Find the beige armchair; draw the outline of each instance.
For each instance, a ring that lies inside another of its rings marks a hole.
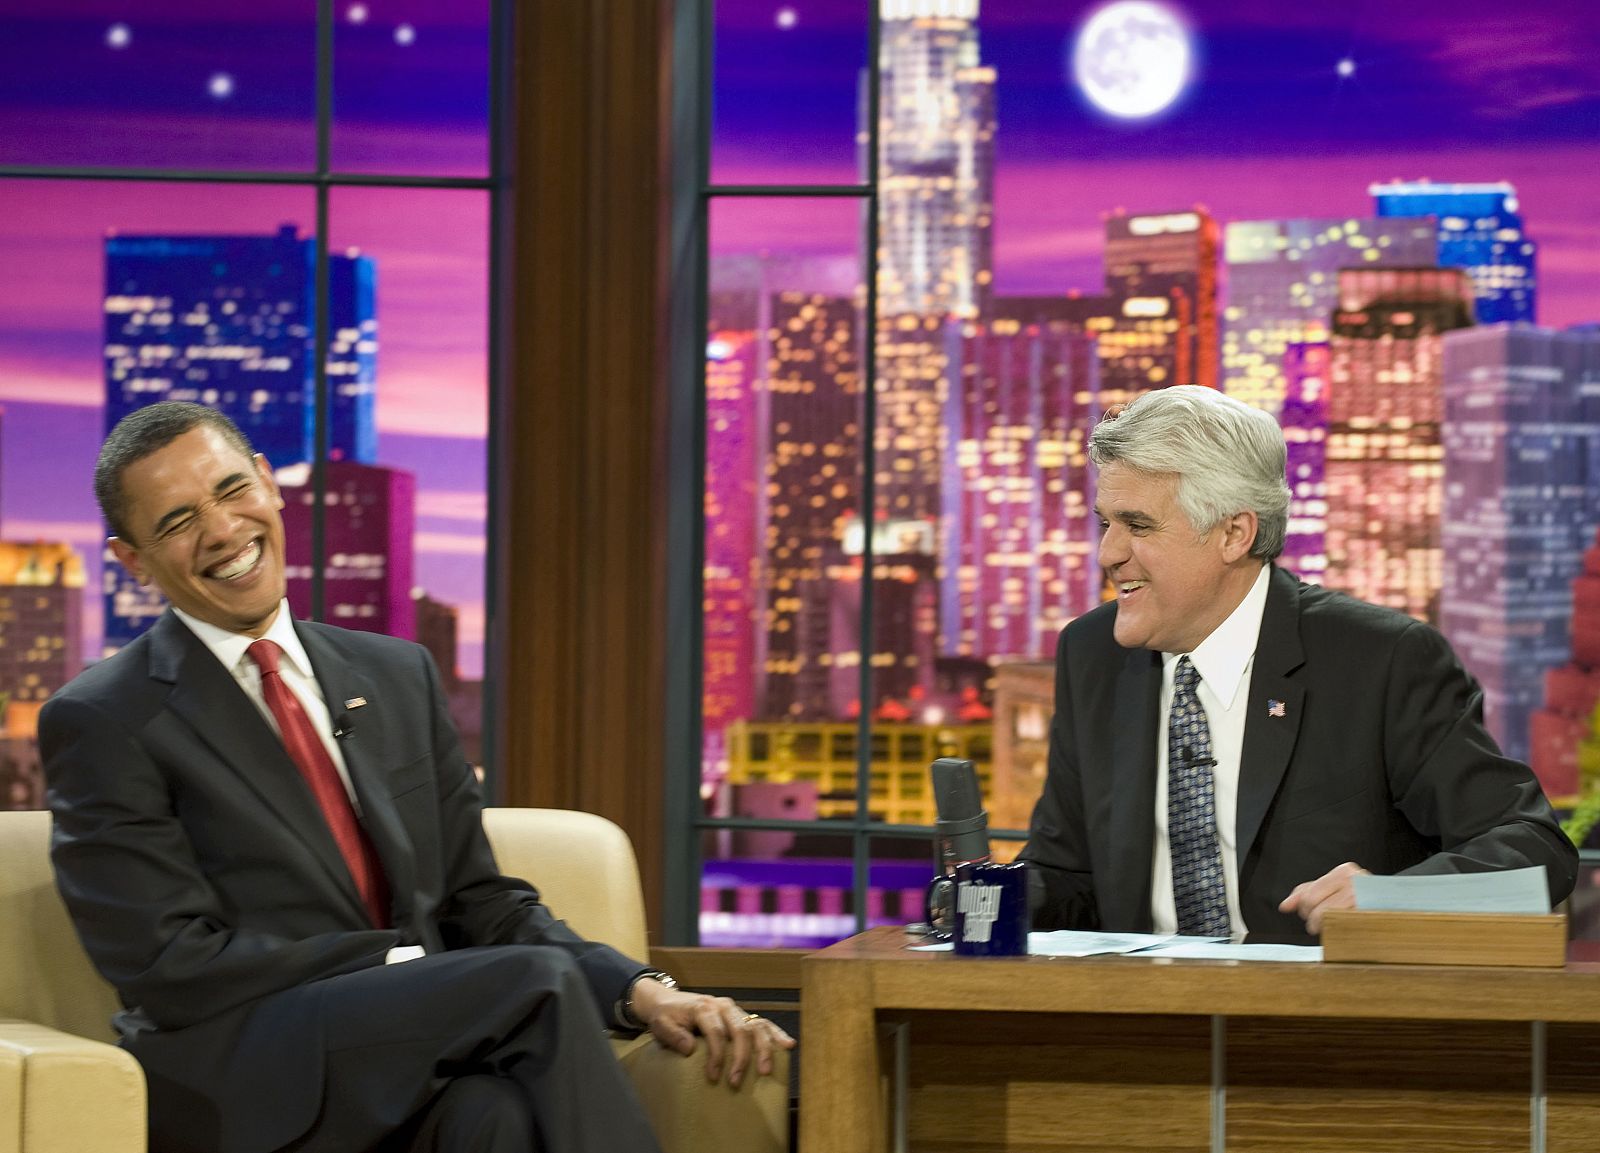
[[[109,1021],[118,1004],[113,991],[90,966],[57,895],[48,859],[49,815],[41,812],[0,812],[0,1153],[142,1153],[146,1146],[144,1079],[136,1062],[113,1044]],[[564,810],[490,809],[484,823],[504,872],[533,880],[551,907],[579,932],[643,960],[647,955],[645,920],[636,861],[626,834],[602,817]],[[690,1060],[661,1048],[647,1036],[613,1045],[646,1104],[666,1153],[787,1150],[788,1053],[780,1053],[773,1077],[748,1079],[738,1091],[705,1083],[702,1046]]]

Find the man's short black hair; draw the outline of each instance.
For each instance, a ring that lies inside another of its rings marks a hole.
[[[256,453],[246,436],[230,418],[220,411],[197,403],[169,401],[152,404],[133,411],[120,420],[103,443],[97,459],[94,478],[95,493],[104,519],[112,535],[136,545],[125,523],[126,501],[122,486],[123,475],[128,467],[158,451],[189,431],[202,426],[213,428],[250,460]]]

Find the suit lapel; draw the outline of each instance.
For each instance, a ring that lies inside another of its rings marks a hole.
[[[1266,814],[1282,782],[1297,739],[1304,708],[1305,688],[1291,677],[1305,662],[1300,640],[1298,583],[1290,574],[1273,567],[1250,682],[1241,759],[1236,821],[1237,851],[1242,871]]]
[[[150,673],[154,679],[173,685],[167,704],[252,792],[323,867],[334,887],[345,896],[355,910],[363,912],[347,868],[313,795],[275,732],[239,685],[205,645],[169,611],[150,630]]]
[[[1123,916],[1106,916],[1108,922],[1131,923],[1141,930],[1148,930],[1151,920],[1150,901],[1156,773],[1155,738],[1160,689],[1159,654],[1144,650],[1127,652],[1115,696],[1111,841],[1114,864],[1108,875],[1124,879],[1114,898],[1121,904]]]
[[[403,925],[411,915],[415,882],[415,851],[394,804],[389,786],[388,770],[393,766],[385,752],[383,724],[379,723],[384,703],[371,682],[338,650],[326,634],[296,621],[296,631],[307,653],[336,729],[342,728],[347,733],[338,743],[360,805],[362,823],[384,867],[394,905],[394,924]],[[358,700],[366,702],[353,710],[348,703]]]

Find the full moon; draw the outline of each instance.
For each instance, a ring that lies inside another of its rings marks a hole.
[[[1085,23],[1075,42],[1072,61],[1074,80],[1094,105],[1117,118],[1138,119],[1153,116],[1169,106],[1180,94],[1189,78],[1193,56],[1189,35],[1182,21],[1171,9],[1149,0],[1118,0],[1097,10]]]

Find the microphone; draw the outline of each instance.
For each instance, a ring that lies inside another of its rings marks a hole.
[[[349,712],[344,712],[333,718],[333,736],[337,739],[342,740],[349,739],[353,734],[353,724]]]
[[[975,766],[970,759],[940,758],[931,765],[932,784],[937,811],[936,842],[940,847],[940,866],[949,872],[961,863],[990,860],[990,849],[987,831],[987,813],[984,809]]]
[[[940,758],[931,763],[931,776],[937,812],[934,841],[935,873],[927,888],[925,898],[925,922],[920,926],[912,926],[913,931],[925,932],[940,940],[949,940],[953,933],[955,920],[955,874],[958,866],[971,862],[988,862],[990,858],[987,821],[974,764],[970,759]]]
[[[1176,767],[1187,768],[1215,767],[1218,763],[1212,756],[1199,759],[1193,759],[1193,751],[1190,746],[1179,746],[1180,757],[1176,763]]]

